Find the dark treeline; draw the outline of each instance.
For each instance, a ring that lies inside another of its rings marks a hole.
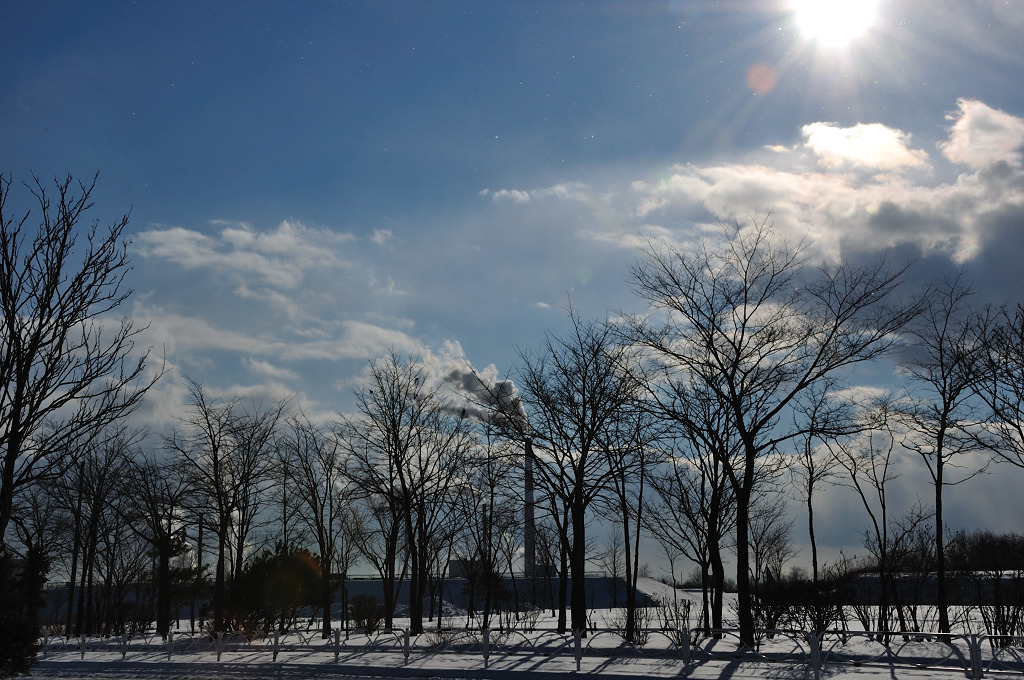
[[[1022,571],[1020,537],[983,533],[946,535],[942,493],[995,461],[1024,467],[1024,308],[978,308],[962,276],[911,291],[906,267],[881,259],[867,266],[819,261],[807,244],[782,238],[767,217],[723,228],[695,244],[650,243],[629,273],[645,313],[590,321],[571,311],[569,330],[520,351],[516,368],[504,378],[438,367],[395,351],[371,362],[349,412],[324,418],[303,413],[287,399],[274,403],[216,393],[192,379],[183,418],[168,432],[133,431],[127,418],[160,375],[131,344],[137,332],[129,323],[101,334],[100,318],[125,301],[122,220],[105,232],[77,227],[92,186],[58,182],[56,203],[38,181],[34,190],[43,218],[36,232],[4,212],[0,234],[3,392],[0,396],[4,464],[0,500],[4,580],[17,586],[1,621],[14,628],[32,622],[71,634],[121,634],[154,626],[164,636],[184,609],[193,627],[211,631],[288,629],[304,607],[317,613],[324,637],[355,618],[391,626],[404,587],[412,633],[445,615],[440,597],[452,563],[463,572],[473,625],[505,625],[512,613],[551,607],[562,629],[587,629],[586,571],[596,564],[625,581],[623,630],[630,639],[642,624],[637,593],[642,543],[658,542],[672,568],[682,560],[695,564],[704,599],[697,626],[722,627],[725,582],[735,582],[740,635],[753,645],[757,629],[795,619],[820,630],[846,620],[841,607],[851,604],[866,627],[883,633],[929,626],[947,633],[956,623],[953,592],[971,574],[986,605]],[[866,523],[861,560],[820,563],[814,524],[815,498],[829,485],[844,485],[862,500]],[[916,458],[933,496],[910,507],[894,507],[889,494],[901,458]],[[812,552],[810,573],[785,569],[794,556],[788,499],[799,501]],[[884,361],[897,368],[903,383],[887,390],[859,386],[857,370]],[[353,566],[376,572],[383,585],[380,602],[347,596]],[[871,601],[845,602],[857,577]],[[69,585],[52,591],[44,609],[40,597],[46,578]],[[910,601],[912,574],[930,594]],[[992,609],[984,616],[1004,623],[1011,613]]]

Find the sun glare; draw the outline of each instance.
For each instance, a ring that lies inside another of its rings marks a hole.
[[[842,47],[866,31],[876,17],[877,7],[877,0],[792,0],[791,5],[797,25],[805,37],[825,46]]]

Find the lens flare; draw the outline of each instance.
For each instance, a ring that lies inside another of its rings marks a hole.
[[[748,86],[754,93],[762,95],[768,94],[775,88],[778,83],[778,73],[771,65],[760,62],[752,65],[748,70],[746,76],[746,81]]]

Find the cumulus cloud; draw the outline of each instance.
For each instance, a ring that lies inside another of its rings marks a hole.
[[[944,253],[959,264],[972,260],[990,243],[1006,234],[1006,216],[1024,210],[1024,173],[1021,169],[1020,149],[1024,141],[1024,120],[978,102],[961,100],[947,139],[940,146],[947,160],[973,168],[950,182],[931,181],[932,162],[924,151],[913,147],[909,134],[876,123],[842,128],[830,123],[814,123],[803,127],[804,145],[787,149],[775,147],[772,161],[763,159],[719,165],[678,165],[656,182],[633,182],[634,214],[649,221],[656,215],[693,222],[694,212],[702,210],[723,221],[741,221],[770,210],[777,228],[800,237],[809,236],[824,257],[839,258],[845,250],[867,252],[911,244],[925,254]]]
[[[806,140],[806,146],[816,154],[822,164],[829,168],[860,167],[871,170],[898,170],[909,167],[928,168],[928,156],[922,151],[909,148],[909,135],[881,124],[860,124],[846,128],[827,123],[817,122],[803,127],[802,133]]]
[[[1005,162],[1019,167],[1021,162],[1021,148],[1024,144],[1024,120],[999,110],[992,108],[980,101],[961,99],[958,103],[958,111],[948,115],[947,119],[953,121],[948,141],[941,143],[940,148],[948,159],[955,163],[964,164],[976,169],[999,162]]]

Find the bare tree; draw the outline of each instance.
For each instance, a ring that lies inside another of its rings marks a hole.
[[[653,401],[661,418],[671,424],[663,443],[666,458],[653,475],[651,481],[659,502],[645,517],[648,528],[666,548],[685,556],[700,567],[705,630],[723,628],[725,566],[723,555],[727,539],[735,527],[735,496],[727,470],[742,466],[742,446],[728,411],[719,407],[717,396],[686,374],[668,370],[663,380],[650,383]]]
[[[467,451],[467,422],[463,414],[453,411],[436,386],[428,385],[426,370],[418,362],[393,353],[371,364],[369,383],[355,391],[357,414],[343,418],[340,434],[352,462],[351,477],[371,508],[382,534],[384,553],[375,556],[384,581],[386,627],[392,624],[399,536],[404,540],[410,564],[410,628],[415,634],[423,631],[423,600],[426,591],[430,544],[455,502],[454,487]]]
[[[234,572],[240,572],[246,538],[257,512],[263,487],[272,480],[265,472],[272,461],[268,453],[277,424],[286,406],[286,401],[267,407],[257,403],[246,403],[236,397],[226,401],[212,398],[198,382],[190,381],[190,414],[183,423],[183,430],[172,433],[167,439],[167,446],[180,457],[193,491],[194,511],[212,518],[217,544],[214,590],[214,626],[217,631],[225,631],[227,564],[233,558]]]
[[[814,520],[814,506],[815,492],[821,484],[833,478],[837,463],[835,458],[827,448],[820,445],[822,441],[853,433],[857,429],[848,402],[831,397],[834,391],[826,380],[819,385],[813,387],[799,400],[795,411],[800,421],[793,426],[799,430],[802,423],[807,423],[803,434],[794,440],[795,451],[789,461],[789,470],[793,487],[806,508],[808,536],[810,541],[812,565],[812,585],[815,598],[818,592],[819,578],[818,548]]]
[[[71,545],[74,541],[75,518],[62,499],[62,482],[55,485],[37,485],[28,493],[20,494],[11,520],[19,546],[8,545],[9,549],[15,550],[24,567],[23,573],[27,620],[33,624],[37,622],[54,626],[68,622],[69,612],[66,608],[61,612],[61,593],[54,588],[47,596],[47,609],[50,621],[39,621],[41,597],[48,572],[52,571],[54,563],[65,561],[69,556]],[[67,591],[67,602],[70,607],[73,587]]]
[[[622,535],[623,564],[626,589],[626,602],[625,637],[628,642],[636,642],[638,633],[638,590],[640,547],[645,510],[648,506],[645,502],[652,467],[659,453],[656,448],[661,428],[655,417],[654,412],[640,397],[649,379],[639,371],[639,362],[630,359],[622,369],[633,371],[635,398],[621,407],[619,418],[612,422],[605,436],[605,448],[611,462],[612,472],[609,498],[605,504],[607,516]]]
[[[971,288],[962,282],[962,274],[952,279],[939,282],[919,321],[911,330],[915,341],[911,347],[911,357],[902,365],[909,375],[910,398],[899,409],[906,432],[901,445],[919,455],[928,468],[934,492],[935,545],[937,600],[940,633],[950,632],[944,550],[943,488],[966,481],[984,469],[969,460],[967,467],[958,464],[974,453],[991,448],[983,439],[981,403],[976,394],[983,377],[983,354],[970,308]]]
[[[875,359],[895,346],[898,332],[917,314],[917,307],[891,303],[906,268],[891,269],[884,260],[873,266],[857,267],[843,263],[823,265],[812,273],[805,244],[790,242],[775,233],[769,217],[753,219],[747,227],[728,226],[719,239],[685,247],[650,245],[645,259],[631,269],[634,292],[652,306],[648,316],[631,320],[635,340],[650,348],[667,365],[701,383],[727,413],[743,448],[742,466],[726,468],[736,495],[738,616],[743,643],[754,646],[754,624],[749,573],[749,520],[759,459],[805,431],[782,426],[796,399],[816,384],[846,368]]]
[[[749,542],[751,558],[751,576],[755,593],[759,593],[760,587],[767,579],[780,580],[786,563],[796,555],[790,536],[794,520],[788,517],[785,501],[780,496],[760,495],[752,505]]]
[[[333,435],[301,414],[288,418],[288,427],[282,442],[283,453],[298,495],[299,521],[304,524],[315,540],[323,573],[321,599],[322,615],[322,636],[325,640],[331,636],[331,610],[334,594],[333,569],[339,562],[338,553],[349,545],[345,530],[347,521],[351,518],[347,491],[346,462],[342,448]]]
[[[488,627],[495,603],[500,578],[507,574],[514,578],[514,567],[507,559],[508,539],[521,536],[521,520],[516,513],[522,507],[522,494],[516,490],[522,484],[522,454],[516,443],[503,437],[502,428],[496,427],[491,417],[497,414],[490,412],[482,415],[477,419],[475,445],[466,461],[467,465],[459,496],[461,501],[457,521],[461,523],[461,557],[469,568],[471,596],[475,608],[475,591],[478,584],[483,586],[482,626]]]
[[[884,634],[890,630],[890,612],[893,604],[895,583],[893,576],[896,565],[896,542],[893,536],[894,516],[890,509],[889,484],[897,478],[895,453],[897,446],[896,439],[891,429],[888,404],[882,401],[865,410],[863,418],[868,427],[856,437],[826,442],[837,463],[843,470],[847,478],[844,484],[855,490],[870,520],[870,527],[865,532],[865,544],[874,556],[878,579],[878,603],[875,622],[868,619],[870,610],[866,610],[861,622],[869,630],[876,630]]]
[[[134,342],[140,331],[128,319],[107,320],[131,294],[123,282],[130,268],[122,233],[129,222],[127,213],[105,228],[84,225],[96,179],[89,183],[76,182],[69,176],[48,188],[37,178],[26,186],[36,207],[37,227],[28,225],[34,211],[26,210],[19,218],[10,202],[13,178],[0,175],[0,385],[0,446],[3,460],[0,469],[0,547],[4,546],[17,492],[39,482],[55,479],[75,464],[76,443],[87,441],[115,421],[131,413],[158,376],[145,377],[148,352],[136,353]]]
[[[979,321],[979,337],[983,340],[985,352],[984,380],[979,383],[977,391],[988,407],[992,417],[987,429],[995,442],[994,449],[1000,459],[1024,469],[1024,306],[1017,304],[1015,308],[991,311]]]
[[[96,632],[98,625],[95,579],[103,560],[104,538],[112,531],[120,531],[124,524],[118,505],[123,498],[120,488],[134,443],[131,434],[122,429],[118,429],[100,438],[93,438],[83,447],[79,464],[69,476],[66,497],[80,513],[78,528],[80,536],[76,542],[81,553],[81,579],[78,586],[75,630],[78,635]]]
[[[528,431],[514,433],[517,441],[532,441],[536,481],[542,496],[553,502],[551,517],[558,522],[572,577],[570,599],[571,625],[574,630],[586,631],[585,579],[588,513],[595,501],[608,492],[617,469],[615,458],[620,444],[616,428],[640,408],[641,387],[632,369],[635,358],[632,347],[618,342],[614,328],[607,322],[584,322],[571,313],[572,327],[563,339],[548,335],[537,352],[520,351],[521,366],[517,372],[517,386],[527,419],[516,418],[510,413],[505,421],[517,427],[528,427]]]
[[[361,488],[359,478],[354,475],[353,479],[355,498],[359,503],[354,509],[353,521],[362,528],[355,537],[356,546],[363,559],[367,561],[380,576],[382,585],[384,628],[390,631],[393,627],[395,610],[399,593],[407,575],[408,567],[407,549],[403,539],[403,530],[400,499],[394,494],[384,496],[371,493],[369,489]]]
[[[269,405],[253,400],[240,400],[231,428],[232,444],[232,473],[234,480],[234,497],[235,515],[231,524],[231,531],[233,535],[232,578],[237,580],[245,565],[245,552],[256,524],[262,516],[268,490],[273,487],[280,477],[276,472],[274,449],[279,425],[289,406],[289,399],[284,399]]]
[[[167,639],[172,618],[171,605],[171,559],[184,550],[183,525],[183,511],[189,491],[189,483],[180,466],[174,461],[161,460],[150,454],[138,452],[127,463],[123,480],[123,499],[120,505],[130,527],[148,543],[156,558],[157,603],[156,612],[156,633]]]
[[[601,568],[605,576],[609,578],[608,589],[611,600],[611,608],[618,608],[619,579],[622,579],[627,561],[623,544],[623,534],[619,528],[613,524],[611,533],[603,545],[603,549],[597,556],[598,564]]]

